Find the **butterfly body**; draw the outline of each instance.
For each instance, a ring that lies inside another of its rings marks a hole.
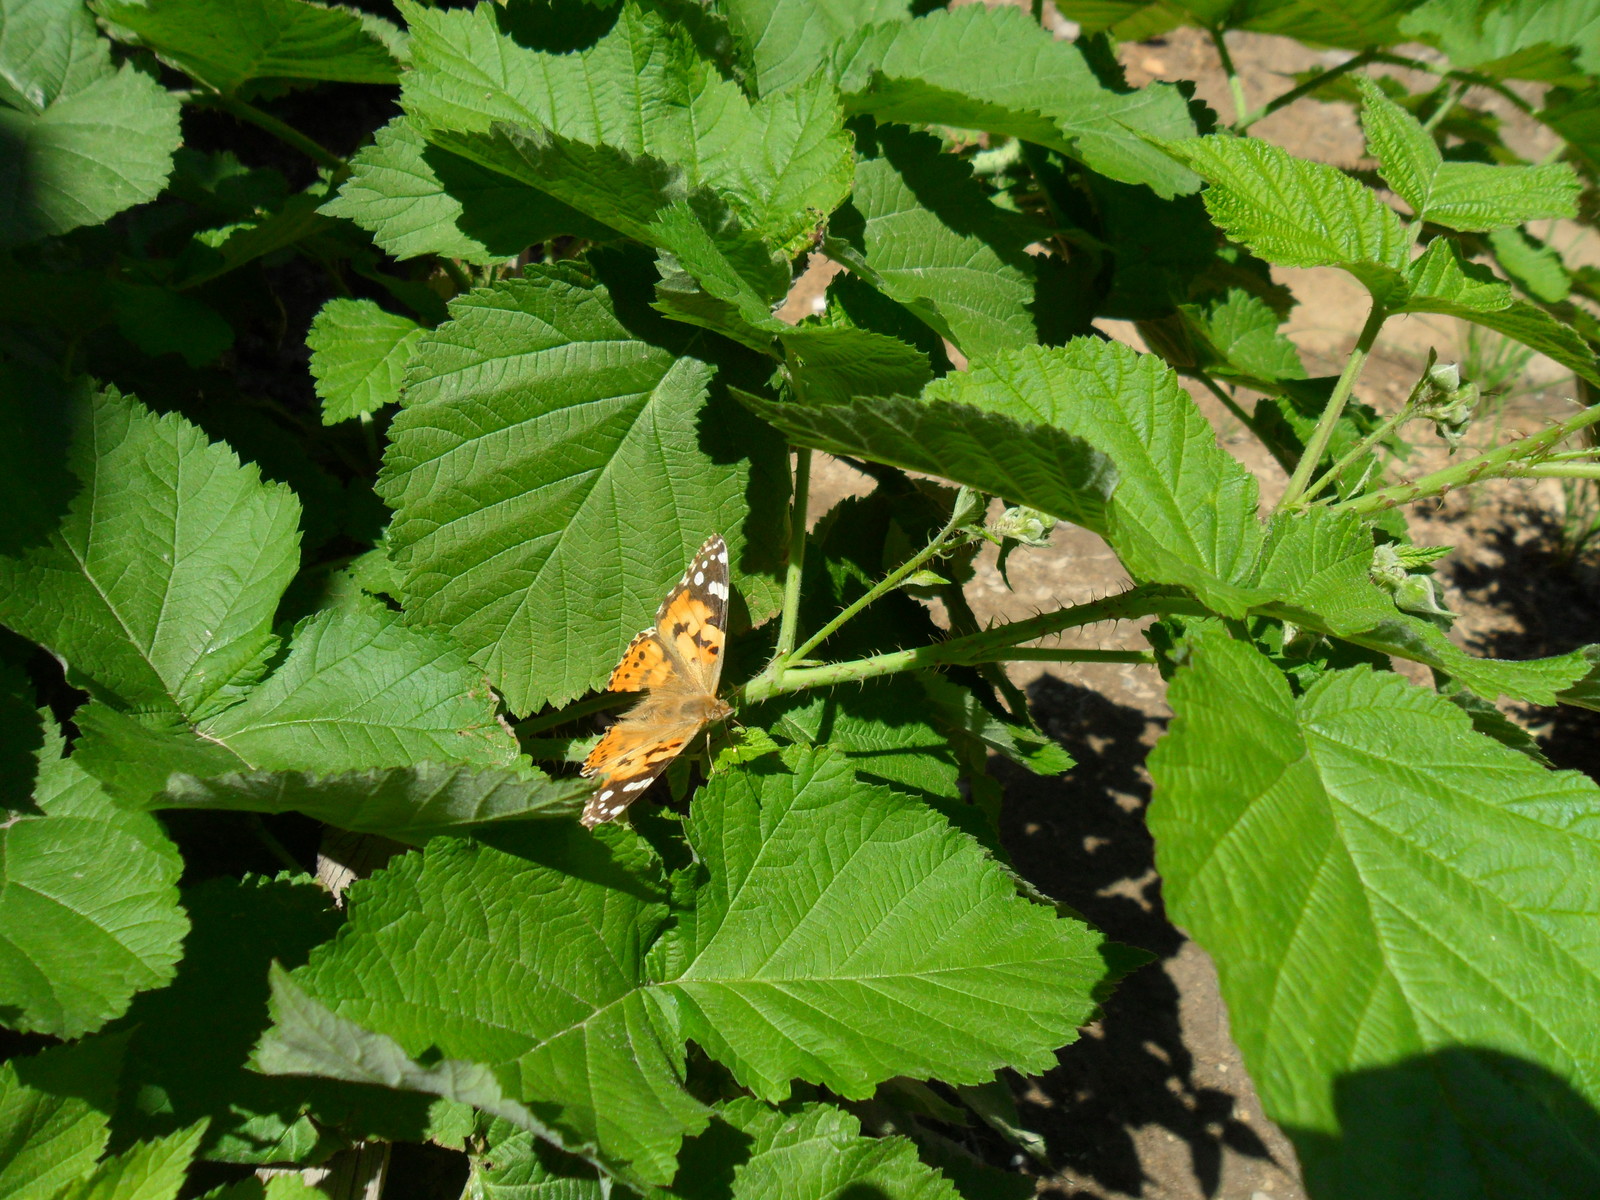
[[[706,725],[723,718],[732,710],[716,696],[724,649],[729,590],[728,552],[722,538],[714,535],[703,544],[684,574],[659,607],[654,624],[634,637],[609,679],[609,691],[645,691],[645,698],[611,727],[584,762],[583,775],[604,777],[601,789],[589,800],[580,819],[588,827],[616,818],[637,798]]]

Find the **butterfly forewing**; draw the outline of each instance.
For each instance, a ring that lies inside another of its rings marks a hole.
[[[706,694],[715,694],[721,671],[729,597],[729,563],[726,545],[721,536],[713,536],[702,545],[682,577],[661,604],[656,616],[656,631],[661,640],[681,662],[695,683]]]

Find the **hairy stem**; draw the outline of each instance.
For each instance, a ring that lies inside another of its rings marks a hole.
[[[1217,27],[1208,28],[1208,33],[1218,53],[1220,64],[1226,75],[1235,109],[1235,121],[1236,125],[1247,115],[1249,108],[1243,85],[1226,44],[1224,31]]]
[[[1375,51],[1367,50],[1310,78],[1235,121],[1233,128],[1236,133],[1243,134],[1251,125],[1308,95],[1343,75],[1363,67],[1375,59]]]
[[[806,549],[809,482],[812,452],[808,447],[798,447],[796,453],[789,545],[789,552],[775,661],[782,662],[791,657],[798,633],[800,595]]]
[[[1303,507],[1303,498],[1312,475],[1325,452],[1387,314],[1379,302],[1375,301],[1348,360],[1336,383],[1318,423],[1277,508],[1290,511]]]
[[[1379,490],[1339,503],[1336,507],[1366,515],[1432,496],[1444,495],[1452,489],[1490,477],[1523,476],[1561,476],[1575,466],[1588,475],[1587,465],[1576,463],[1543,463],[1539,461],[1545,453],[1576,432],[1600,422],[1600,405],[1596,405],[1539,433],[1406,483]]]
[[[1327,487],[1336,483],[1345,470],[1363,455],[1372,449],[1413,415],[1413,401],[1416,394],[1415,390],[1412,396],[1398,412],[1389,418],[1347,452],[1305,490],[1306,500],[1312,500]]]

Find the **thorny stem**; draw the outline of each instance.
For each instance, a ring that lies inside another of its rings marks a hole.
[[[808,447],[798,447],[796,453],[789,545],[789,561],[787,566],[775,662],[781,663],[791,658],[798,631],[800,595],[806,549],[809,480],[812,452]]]
[[[1375,59],[1375,51],[1367,50],[1316,75],[1267,102],[1259,108],[1246,114],[1235,121],[1233,128],[1236,133],[1243,134],[1251,125],[1317,90],[1338,77],[1365,66]]]
[[[1420,499],[1444,494],[1456,487],[1472,483],[1487,477],[1527,476],[1562,476],[1569,468],[1586,466],[1578,463],[1540,463],[1541,455],[1582,429],[1600,423],[1600,405],[1593,405],[1568,420],[1536,434],[1409,482],[1382,489],[1333,506],[1363,515],[1378,512]],[[1585,470],[1582,476],[1589,477],[1592,472]]]
[[[1327,487],[1336,483],[1345,470],[1363,455],[1375,447],[1392,432],[1414,415],[1415,390],[1403,407],[1353,447],[1306,489],[1305,495],[1308,500],[1312,500]]]
[[[1112,597],[997,626],[983,632],[921,647],[821,667],[767,670],[740,689],[742,703],[757,703],[780,694],[928,667],[975,664],[1030,657],[1043,648],[1019,648],[1018,644],[1087,624],[1164,613],[1204,614],[1209,611],[1178,588],[1145,585]],[[1144,662],[1148,659],[1125,657],[1140,652],[1073,650],[1050,650],[1051,661]]]
[[[1233,102],[1235,107],[1235,126],[1246,117],[1249,108],[1242,83],[1225,42],[1225,34],[1220,28],[1212,27],[1207,31],[1218,52],[1220,63],[1227,77]]]
[[[1378,334],[1388,315],[1376,299],[1355,346],[1338,379],[1309,442],[1297,465],[1286,490],[1277,507],[1278,511],[1295,511],[1304,506],[1304,497],[1313,472],[1320,462]]]

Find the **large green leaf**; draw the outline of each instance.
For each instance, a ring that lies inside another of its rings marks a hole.
[[[58,92],[44,110],[0,108],[0,246],[18,245],[103,221],[133,205],[156,198],[171,171],[173,153],[181,143],[178,101],[147,75],[126,64],[119,71],[103,74],[66,67],[62,84],[82,84],[74,90]],[[26,89],[48,95],[44,80],[17,80]]]
[[[1411,243],[1397,215],[1364,186],[1332,166],[1297,158],[1263,140],[1216,135],[1167,145],[1169,151],[1200,174],[1209,186],[1203,194],[1208,213],[1226,234],[1272,264],[1298,267],[1339,266],[1355,275],[1369,289],[1379,293],[1396,285],[1408,258]]]
[[[395,862],[378,878],[352,889],[349,924],[332,945],[316,952],[292,980],[340,1018],[396,1042],[411,1058],[431,1049],[450,1060],[483,1064],[509,1096],[562,1127],[575,1145],[589,1144],[605,1155],[633,1161],[641,1175],[662,1183],[671,1176],[679,1138],[705,1125],[706,1111],[680,1085],[683,1052],[645,997],[644,950],[666,919],[665,892],[647,849],[627,830],[595,837],[573,822],[541,831],[535,858],[446,838]]]
[[[1172,686],[1175,725],[1151,757],[1157,791],[1150,817],[1169,911],[1216,959],[1236,1038],[1270,1115],[1294,1136],[1314,1194],[1408,1197],[1591,1194],[1600,1186],[1600,1026],[1591,1019],[1600,999],[1600,788],[1576,773],[1546,771],[1526,757],[1472,732],[1468,715],[1431,692],[1367,668],[1328,673],[1297,700],[1269,662],[1250,647],[1213,634],[1201,639]]]
[[[136,992],[158,986],[171,978],[189,922],[178,905],[177,881],[183,862],[154,817],[118,808],[100,786],[71,759],[62,759],[63,739],[51,721],[41,753],[35,795],[38,814],[16,813],[0,829],[0,1019],[13,1028],[71,1038],[92,1030],[124,1012]]]
[[[1386,96],[1374,81],[1362,76],[1357,80],[1363,100],[1363,122],[1368,142],[1382,164],[1384,178],[1411,208],[1415,217],[1458,230],[1479,231],[1518,225],[1532,220],[1574,217],[1580,181],[1569,165],[1557,163],[1528,167],[1445,161],[1433,138],[1412,115]]]
[[[850,201],[829,222],[826,250],[885,294],[907,307],[970,357],[1033,343],[1038,340],[1032,311],[1036,271],[1024,247],[1042,235],[1040,229],[995,207],[962,162],[942,152],[937,138],[886,126],[870,137],[859,135],[855,185]]]
[[[137,1143],[121,1153],[100,1162],[86,1175],[56,1193],[57,1200],[177,1200],[205,1128],[204,1122],[157,1140]]]
[[[719,774],[696,796],[685,831],[709,877],[658,955],[667,993],[675,1000],[684,1031],[732,1069],[741,1083],[769,1099],[785,1098],[795,1077],[822,1084],[845,1097],[866,1097],[879,1082],[900,1074],[976,1084],[1004,1065],[1035,1072],[1054,1064],[1054,1051],[1090,1018],[1107,972],[1100,937],[1086,926],[1018,897],[1008,876],[971,840],[917,800],[856,778],[847,759],[824,751],[796,753],[785,771],[764,760]]]
[[[869,113],[883,122],[945,125],[1003,133],[1063,151],[1113,179],[1147,185],[1165,197],[1195,190],[1195,176],[1163,156],[1146,138],[1176,139],[1191,135],[1195,129],[1182,94],[1171,84],[1154,84],[1138,91],[1116,91],[1099,82],[1079,47],[1055,39],[1021,8],[965,6],[919,18],[876,25],[841,43],[834,60],[848,112]]]
[[[820,216],[830,212],[848,192],[851,169],[849,139],[842,133],[838,96],[823,75],[781,94],[752,102],[697,51],[686,25],[630,3],[624,4],[611,29],[592,45],[575,53],[549,53],[526,46],[502,31],[498,6],[483,5],[471,12],[427,9],[408,2],[401,7],[411,25],[413,69],[404,79],[403,102],[408,114],[430,130],[487,135],[497,123],[548,133],[560,142],[600,147],[673,165],[691,188],[706,187],[727,201],[745,229],[790,254],[806,243]],[[533,181],[537,186],[575,186],[583,182],[570,171]]]
[[[178,416],[156,416],[131,399],[110,392],[90,398],[74,397],[67,417],[72,429],[68,467],[80,490],[52,528],[40,512],[31,537],[0,562],[0,621],[54,651],[93,691],[124,705],[202,714],[226,702],[239,680],[255,671],[274,643],[269,626],[280,595],[297,567],[299,505],[286,486],[261,481],[260,472]],[[12,392],[5,401],[16,434],[32,442],[63,416],[26,408],[31,398]],[[53,462],[46,458],[0,484],[8,493],[29,491]],[[26,512],[37,502],[19,497],[16,503]]]
[[[286,78],[381,84],[396,82],[399,68],[382,40],[369,30],[355,11],[296,0],[234,0],[222,5],[203,0],[94,0],[93,6],[99,14],[180,69],[224,92],[234,92],[250,80]]]
[[[415,123],[399,116],[378,130],[373,143],[353,156],[350,176],[341,186],[338,195],[319,210],[326,215],[347,218],[372,234],[379,248],[401,260],[431,253],[486,265],[513,258],[526,247],[564,234],[602,240],[609,236],[607,228],[532,187],[429,144]]]
[[[14,1057],[0,1065],[0,1200],[48,1200],[64,1185],[90,1171],[109,1139],[107,1120],[114,1103],[125,1042],[105,1036],[51,1049],[30,1057]]]
[[[747,595],[763,564],[752,561],[751,543],[772,550],[781,539],[783,446],[776,436],[748,418],[713,385],[713,364],[695,356],[686,336],[648,312],[618,313],[609,288],[571,267],[557,264],[456,300],[452,320],[423,340],[392,435],[379,490],[396,511],[390,541],[406,574],[406,602],[413,621],[447,627],[484,667],[515,713],[568,699],[601,684],[628,640],[645,625],[671,582],[706,536],[721,532],[729,541],[736,585],[760,614],[770,591]],[[754,479],[767,479],[749,500]]]

